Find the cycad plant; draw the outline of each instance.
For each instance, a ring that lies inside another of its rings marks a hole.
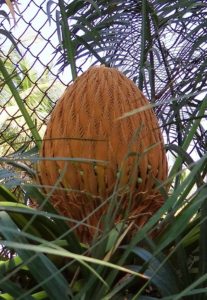
[[[115,299],[167,300],[184,299],[206,299],[207,292],[206,237],[207,220],[206,195],[206,175],[207,167],[205,118],[207,105],[207,98],[205,94],[206,76],[206,17],[207,9],[205,1],[120,1],[71,1],[67,4],[59,0],[58,10],[56,15],[60,45],[58,51],[62,51],[61,63],[63,67],[70,63],[74,80],[80,72],[79,66],[92,57],[93,61],[118,68],[134,81],[150,100],[156,113],[165,137],[167,154],[171,152],[169,176],[165,183],[170,187],[167,195],[159,185],[165,199],[164,204],[148,221],[144,226],[133,231],[133,235],[127,235],[134,221],[127,223],[123,220],[113,223],[113,209],[117,199],[117,189],[106,199],[110,204],[105,215],[106,222],[101,232],[88,244],[81,243],[75,234],[75,228],[80,225],[80,221],[69,219],[59,214],[51,204],[50,199],[57,189],[70,192],[68,187],[61,186],[59,179],[53,186],[43,186],[49,191],[46,195],[41,192],[41,186],[36,183],[21,184],[23,195],[21,201],[2,185],[0,189],[0,230],[2,247],[0,269],[0,299]],[[16,163],[18,159],[36,162],[37,158],[29,153],[20,157],[9,157]],[[123,118],[136,114],[138,111],[129,111]],[[48,16],[53,3],[48,0]],[[32,209],[22,202],[34,204]],[[64,175],[64,171],[59,173],[61,179]],[[74,158],[73,163],[80,163]],[[58,158],[50,157],[52,161]],[[71,162],[71,157],[65,159]]]

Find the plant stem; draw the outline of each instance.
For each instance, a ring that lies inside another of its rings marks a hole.
[[[67,58],[71,66],[71,70],[73,81],[76,79],[77,75],[77,74],[74,49],[69,27],[66,13],[65,8],[64,2],[63,0],[59,0],[59,4],[61,15],[62,20],[61,21],[61,25],[63,41],[63,45],[65,49],[67,54]]]
[[[141,47],[140,64],[139,77],[139,81],[138,85],[141,91],[142,89],[143,91],[144,73],[144,66],[146,59],[146,50],[147,32],[147,24],[148,26],[147,17],[147,2],[146,0],[142,0],[142,22]]]
[[[39,150],[41,146],[41,138],[34,123],[33,122],[25,106],[23,101],[20,96],[11,78],[11,77],[7,71],[2,60],[0,58],[0,70],[4,78],[5,82],[8,86],[12,94],[15,99],[18,106],[31,132],[36,144],[38,148]]]

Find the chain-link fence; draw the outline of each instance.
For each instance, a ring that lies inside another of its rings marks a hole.
[[[100,8],[91,4],[95,1],[82,1],[78,6],[76,1],[66,1],[65,10],[67,19],[66,23],[70,25],[72,47],[67,47],[68,38],[61,32],[63,23],[60,6],[53,1],[21,1],[18,5],[19,10],[15,10],[15,22],[10,13],[10,20],[4,15],[0,14],[0,29],[10,31],[16,42],[17,50],[8,37],[0,34],[0,57],[3,61],[26,107],[42,138],[47,120],[53,106],[71,79],[71,71],[67,64],[69,60],[72,70],[72,61],[66,54],[65,49],[74,49],[74,60],[78,61],[76,73],[80,74],[88,65],[96,62],[120,69],[143,90],[148,99],[157,104],[156,111],[158,118],[167,138],[167,143],[176,143],[179,135],[180,145],[185,136],[183,129],[188,127],[188,121],[197,114],[197,106],[201,102],[206,84],[206,47],[205,43],[206,35],[206,9],[204,1],[200,2],[201,7],[198,11],[179,3],[181,12],[170,21],[166,18],[166,22],[160,21],[159,27],[151,21],[151,11],[148,12],[150,34],[143,45],[142,40],[147,37],[144,31],[144,17],[141,6],[142,1],[132,0],[128,2],[118,1],[100,1]],[[31,133],[8,86],[0,75],[0,155],[5,155],[19,149],[26,141],[30,142],[32,138]],[[197,133],[194,146],[201,157],[205,152],[206,142],[203,138],[206,129],[201,128]],[[167,17],[169,8],[176,16],[176,11],[166,5],[162,5],[157,1],[149,1],[154,8],[158,16],[162,16],[162,8]],[[0,10],[9,12],[7,6],[0,1]]]
[[[64,90],[66,85],[71,80],[70,71],[65,67],[64,72],[60,72],[57,64],[59,56],[56,50],[59,44],[55,19],[56,4],[50,10],[50,18],[48,18],[46,1],[38,2],[40,1],[23,1],[18,5],[18,9],[15,10],[15,21],[13,18],[6,5],[1,5],[0,10],[4,11],[8,13],[9,19],[2,15],[0,21],[0,29],[9,31],[14,38],[17,47],[15,47],[7,36],[0,35],[0,56],[6,67],[29,113],[37,127],[41,137],[43,136],[45,129],[45,125],[52,108],[57,100]],[[19,149],[23,143],[31,141],[31,134],[6,82],[1,77],[0,82],[0,150],[1,156],[10,153]]]

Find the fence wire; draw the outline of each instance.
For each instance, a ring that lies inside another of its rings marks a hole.
[[[78,60],[77,70],[80,74],[89,63],[103,63],[99,56],[104,53],[104,63],[125,72],[139,86],[139,76],[144,77],[142,84],[144,93],[151,101],[161,104],[155,109],[168,143],[177,143],[178,133],[184,139],[186,134],[183,128],[188,127],[192,117],[197,114],[196,108],[201,101],[203,92],[206,86],[206,46],[203,45],[206,38],[206,9],[205,4],[198,12],[190,9],[192,16],[185,12],[185,6],[179,6],[186,18],[180,18],[180,14],[162,27],[160,32],[151,25],[152,46],[148,57],[142,66],[140,65],[142,32],[142,15],[139,1],[133,1],[126,1],[125,14],[117,14],[120,18],[115,19],[118,24],[111,22],[112,14],[107,18],[106,14],[91,20],[88,15],[88,6],[92,6],[91,10],[94,14],[95,7],[89,1],[82,7],[81,13],[66,6],[69,17],[71,31],[73,35],[73,44],[76,50],[75,59]],[[55,103],[64,90],[66,86],[71,80],[71,73],[68,64],[68,59],[61,47],[64,42],[57,30],[58,6],[54,1],[31,0],[29,1],[20,1],[15,12],[15,23],[10,13],[10,20],[0,13],[0,29],[10,31],[16,42],[18,50],[14,47],[9,39],[0,33],[0,57],[11,75],[17,89],[26,106],[27,110],[35,123],[42,139],[48,118]],[[27,142],[31,142],[31,134],[8,87],[4,82],[0,72],[0,155],[3,156],[16,151]],[[194,146],[200,157],[206,150],[206,139],[203,143],[203,137],[207,130],[202,128],[198,130],[199,139],[196,135]],[[156,9],[158,16],[162,10],[168,16],[168,6],[155,4],[160,1],[149,1]],[[90,33],[91,25],[99,31],[102,27],[100,42],[96,44],[96,36]],[[0,10],[6,11],[7,6],[0,1]],[[102,1],[104,10],[109,8],[106,3]],[[50,3],[49,14],[47,10],[47,3]],[[85,28],[84,35],[82,29]]]
[[[48,20],[46,1],[38,2],[40,1],[23,1],[15,11],[15,21],[10,14],[6,5],[0,5],[0,10],[6,11],[9,16],[9,20],[3,16],[0,16],[0,28],[9,31],[14,38],[17,46],[17,50],[13,45],[9,39],[4,35],[0,35],[0,56],[4,63],[29,113],[36,125],[41,136],[43,137],[48,117],[55,103],[71,79],[70,72],[67,68],[60,72],[57,63],[60,55],[55,51],[59,44],[57,33],[55,18],[56,5],[54,5],[50,12],[50,17]],[[31,134],[7,85],[0,74],[0,155],[4,156],[18,150],[26,141],[31,143]]]

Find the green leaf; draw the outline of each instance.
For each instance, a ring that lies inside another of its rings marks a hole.
[[[0,35],[3,35],[7,37],[12,43],[16,49],[19,53],[20,54],[21,54],[18,48],[17,44],[12,36],[7,30],[1,29],[0,30]]]
[[[16,252],[28,267],[31,273],[39,284],[44,288],[50,298],[55,300],[60,298],[63,299],[68,300],[68,295],[72,295],[67,282],[62,275],[55,266],[46,256],[41,253],[36,253],[30,250],[16,249]],[[0,212],[0,224],[4,229],[1,229],[1,234],[9,241],[18,242],[22,243],[27,244],[27,240],[23,237],[19,235],[18,228],[8,215],[8,214],[4,212]],[[6,228],[10,229],[10,231],[4,230]]]
[[[60,219],[60,221],[57,217],[55,220],[54,227],[55,227],[54,232],[56,232],[59,237],[64,236],[64,238],[68,241],[69,245],[71,251],[75,253],[82,253],[83,251],[82,247],[81,247],[80,243],[78,243],[77,239],[74,234],[70,229],[68,225]],[[38,202],[37,203],[41,206],[43,203],[43,208],[50,213],[55,214],[53,215],[58,215],[58,213],[48,200],[40,192],[37,188],[33,186],[25,185],[24,188],[26,191],[29,197]]]
[[[1,10],[0,11],[0,15],[4,17],[9,23],[10,25],[10,20],[9,16],[5,11]]]
[[[140,247],[134,247],[131,252],[143,259],[144,262],[147,263],[146,271],[143,273],[151,278],[151,282],[158,288],[162,296],[165,296],[177,293],[180,290],[178,289],[179,285],[177,279],[177,275],[170,265],[166,262],[163,266],[163,264],[162,260],[164,260],[163,256],[161,261],[148,251]],[[130,267],[134,270],[139,270],[143,267],[139,266],[132,266]],[[126,246],[125,247],[121,247],[122,249],[126,248]]]
[[[51,26],[51,8],[54,3],[56,6],[56,2],[49,0],[48,0],[46,4],[46,10],[49,23]]]
[[[18,202],[18,201],[14,195],[15,194],[13,194],[7,189],[2,185],[0,185],[0,201],[7,201],[14,202]]]

